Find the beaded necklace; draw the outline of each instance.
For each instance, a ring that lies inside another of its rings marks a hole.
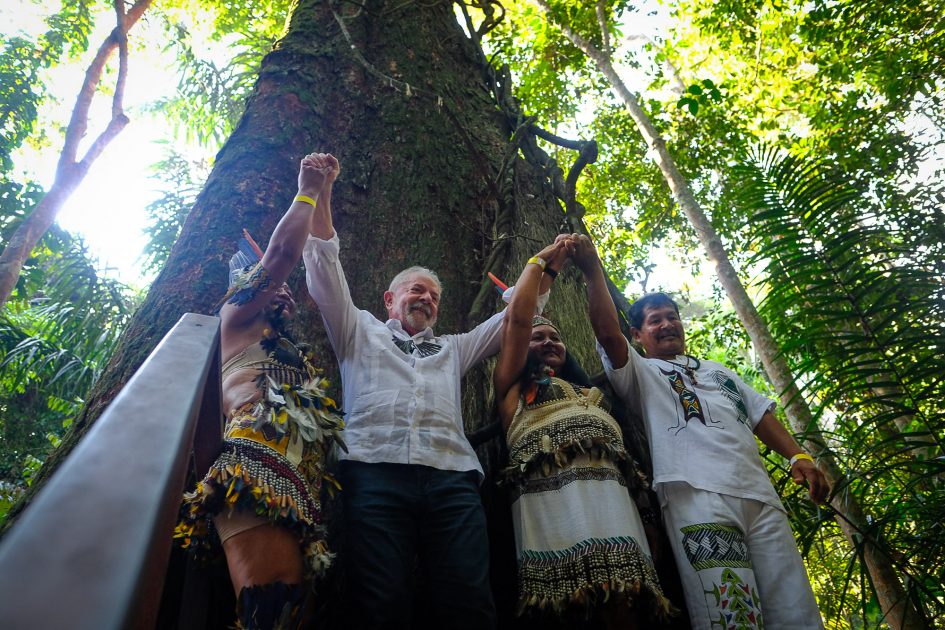
[[[678,367],[684,371],[694,385],[698,384],[696,376],[696,372],[701,366],[701,362],[696,358],[685,353],[686,361],[685,365],[680,363],[666,359],[658,359]],[[690,364],[690,361],[694,362],[694,366]]]

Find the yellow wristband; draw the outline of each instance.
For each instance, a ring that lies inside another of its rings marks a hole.
[[[537,256],[533,256],[528,260],[526,264],[535,264],[539,266],[543,271],[547,264],[545,260]]]
[[[806,453],[802,452],[797,454],[790,458],[789,468],[793,466],[797,461],[802,460],[807,460],[813,463],[814,461],[813,457]]]
[[[316,200],[308,196],[304,195],[297,195],[293,201],[301,202],[309,204],[315,207],[316,205]]]

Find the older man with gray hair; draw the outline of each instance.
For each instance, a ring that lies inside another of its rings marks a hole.
[[[483,468],[464,434],[461,407],[461,378],[470,368],[499,350],[503,313],[498,313],[467,333],[436,336],[433,330],[443,289],[435,273],[422,267],[410,267],[396,275],[383,297],[388,318],[385,323],[353,305],[339,258],[339,239],[333,228],[330,205],[331,184],[338,172],[337,165],[314,206],[308,241],[303,252],[309,290],[318,306],[341,369],[348,452],[339,464],[343,493],[347,609],[346,623],[353,628],[403,628],[411,626],[412,574],[418,560],[426,588],[424,610],[436,628],[495,628],[495,611],[489,584],[486,524],[478,490]],[[563,257],[547,262],[550,268],[560,267]],[[543,293],[551,284],[551,274],[545,274]]]

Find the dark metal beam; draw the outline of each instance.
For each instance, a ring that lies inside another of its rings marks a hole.
[[[202,407],[209,441],[220,431],[219,319],[207,315],[185,314],[116,397],[74,451],[51,478],[0,544],[0,625],[9,630],[102,630],[153,627],[175,522],[199,413]]]

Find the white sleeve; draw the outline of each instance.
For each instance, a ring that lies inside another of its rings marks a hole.
[[[353,340],[358,318],[358,309],[353,305],[349,290],[339,258],[340,242],[336,232],[331,239],[326,241],[310,235],[305,243],[302,256],[306,272],[306,281],[309,293],[318,306],[333,348],[339,360],[344,357]]]
[[[726,372],[734,382],[745,404],[751,427],[753,431],[761,420],[764,414],[769,410],[773,412],[776,407],[776,402],[770,398],[758,392],[748,385],[733,371],[723,366]]]
[[[639,399],[641,386],[638,372],[642,359],[626,339],[628,359],[625,365],[616,370],[601,343],[596,342],[596,347],[609,381],[617,393],[625,402],[633,401]]]
[[[501,345],[501,332],[506,310],[504,309],[486,320],[467,333],[451,335],[452,341],[455,345],[461,368],[461,376],[481,361],[498,353]]]
[[[536,314],[541,315],[543,312],[550,298],[550,290],[537,296],[536,309]],[[513,285],[505,290],[502,295],[502,299],[506,304],[510,304],[515,287]]]
[[[501,334],[506,308],[486,320],[467,333],[451,335],[453,341],[456,345],[461,367],[461,374],[465,374],[469,369],[481,361],[498,353],[501,346]],[[548,302],[550,295],[550,290],[539,295],[535,310],[540,314]],[[501,299],[509,303],[514,286],[508,288],[504,293]]]

